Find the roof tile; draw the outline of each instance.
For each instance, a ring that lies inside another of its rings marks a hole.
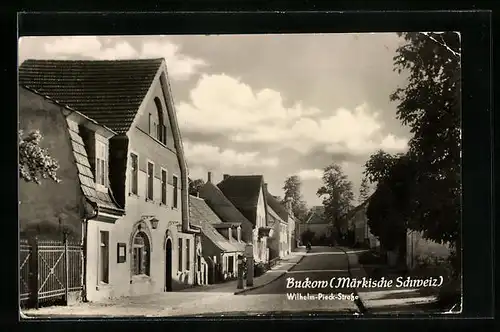
[[[19,69],[19,84],[25,86],[74,109],[93,119],[120,134],[127,132],[135,117],[139,107],[143,100],[163,60],[157,59],[123,60],[36,60],[30,59],[23,62]]]

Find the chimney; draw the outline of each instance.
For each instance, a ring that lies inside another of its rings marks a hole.
[[[231,175],[228,174],[223,174],[223,180],[225,180]]]
[[[212,181],[212,172],[209,171],[207,177],[207,182],[211,183]]]

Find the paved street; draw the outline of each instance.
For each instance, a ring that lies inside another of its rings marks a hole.
[[[181,291],[123,298],[97,303],[83,303],[66,307],[51,307],[25,311],[27,315],[50,317],[140,316],[151,317],[225,315],[254,315],[274,313],[295,313],[300,312],[319,313],[324,312],[347,313],[361,313],[365,307],[369,313],[385,312],[421,311],[420,306],[429,304],[435,300],[432,296],[423,296],[415,289],[408,288],[404,289],[382,288],[368,289],[348,287],[342,284],[342,278],[358,278],[369,277],[357,261],[358,251],[339,248],[323,247],[314,247],[306,254],[303,249],[282,260],[276,267],[256,279],[253,287],[237,294],[236,281],[202,287],[197,287]],[[358,294],[361,301],[355,299]]]
[[[323,311],[344,313],[359,312],[355,302],[349,299],[299,300],[288,300],[286,293],[308,293],[295,288],[286,290],[286,278],[293,277],[297,280],[303,280],[307,277],[316,280],[322,279],[327,280],[334,276],[348,276],[346,254],[337,249],[326,247],[316,247],[309,253],[297,253],[266,274],[256,279],[255,286],[268,285],[236,295],[233,293],[237,291],[235,282],[204,287],[188,289],[183,291],[132,297],[100,303],[84,303],[67,307],[51,307],[25,311],[27,315],[50,317],[70,317],[81,316],[85,317],[106,316],[136,316],[155,317],[197,315],[249,315],[266,314],[272,312],[319,312]],[[353,289],[343,289],[339,291],[346,294],[353,294]],[[327,288],[320,291],[326,294],[335,290]],[[318,290],[310,289],[309,294],[317,294]],[[334,293],[339,293],[338,288]]]
[[[324,247],[313,247],[311,251],[296,265],[275,281],[261,288],[249,291],[239,295],[247,298],[247,302],[255,302],[257,298],[266,298],[269,311],[284,312],[294,312],[298,311],[319,312],[323,311],[334,312],[358,312],[358,308],[354,300],[355,292],[354,288],[336,287],[338,277],[349,277],[348,263],[346,253],[338,248]],[[291,299],[290,296],[296,296],[296,299]],[[299,299],[299,293],[303,299]]]

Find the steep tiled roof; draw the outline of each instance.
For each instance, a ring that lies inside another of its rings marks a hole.
[[[210,208],[203,199],[190,196],[189,202],[190,222],[194,225],[201,226],[205,223],[216,224],[222,223],[222,221]]]
[[[224,194],[237,208],[246,210],[257,207],[259,195],[263,183],[263,179],[262,175],[238,175],[234,176],[230,176],[218,184],[217,186]]]
[[[312,213],[308,220],[307,219],[306,224],[323,224],[328,223],[324,218],[324,207],[322,206],[316,206],[312,208]]]
[[[88,158],[82,137],[81,138],[78,126],[77,124],[71,121],[67,121],[73,153],[78,172],[79,179],[82,191],[87,198],[96,203],[101,208],[106,208],[121,214],[124,212],[113,199],[109,192],[104,192],[96,191],[93,172],[92,173]]]
[[[235,245],[222,236],[212,225],[208,224],[204,224],[202,227],[202,233],[215,245],[220,249],[225,252],[237,252],[244,251],[240,247]]]
[[[268,213],[271,218],[270,217],[270,221],[274,223],[275,222],[281,222],[285,221],[274,211],[274,209],[269,206],[268,207]],[[267,226],[272,226],[271,224]]]
[[[222,222],[219,218],[202,199],[190,196],[189,204],[190,222],[195,225],[200,226],[203,234],[215,245],[221,250],[225,252],[235,252],[242,251],[240,247],[232,243],[219,233],[213,225]]]
[[[287,221],[289,215],[287,211],[283,205],[272,195],[266,190],[266,193],[267,203],[280,217],[283,221]]]
[[[252,241],[252,233],[253,225],[231,202],[221,191],[217,186],[210,182],[208,182],[199,189],[199,195],[204,199],[206,203],[218,216],[222,221],[232,223],[234,222],[241,223],[242,234],[244,241]]]
[[[128,131],[145,96],[150,87],[163,59],[119,60],[94,60],[90,61],[78,60],[30,60],[23,61],[19,69],[19,84],[25,86],[53,99],[78,111],[117,132],[119,135]]]

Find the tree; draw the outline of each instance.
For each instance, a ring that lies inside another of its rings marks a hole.
[[[300,178],[296,175],[292,175],[286,179],[283,188],[284,192],[284,196],[282,200],[282,204],[286,204],[289,199],[291,202],[291,206],[293,214],[300,220],[302,220],[306,217],[307,213],[307,206],[301,195],[301,188],[302,184]]]
[[[391,96],[391,100],[398,102],[397,115],[403,124],[410,126],[413,136],[409,142],[409,151],[414,157],[418,172],[415,184],[415,199],[418,203],[413,211],[414,227],[423,232],[425,237],[438,242],[448,242],[456,247],[460,247],[459,229],[461,217],[461,190],[460,165],[461,155],[460,60],[460,36],[452,31],[444,33],[401,33],[406,43],[398,49],[395,58],[395,70],[399,71],[408,70],[410,74],[407,87],[397,89]]]
[[[397,102],[397,118],[405,125],[410,127],[413,136],[408,143],[408,153],[404,155],[391,156],[380,151],[371,157],[367,164],[366,174],[371,181],[379,181],[375,195],[384,196],[388,202],[377,204],[372,202],[378,198],[372,197],[369,208],[375,216],[375,209],[382,215],[386,206],[397,207],[395,212],[407,219],[409,228],[422,232],[424,237],[440,243],[447,242],[455,248],[454,253],[459,253],[461,249],[460,229],[461,211],[460,202],[461,198],[460,163],[461,156],[460,79],[460,39],[458,34],[451,32],[444,33],[401,33],[405,43],[397,49],[397,54],[394,58],[394,70],[400,72],[407,71],[409,75],[406,86],[398,89],[390,96],[391,100]],[[455,259],[455,270],[460,271],[459,263],[461,259]],[[400,206],[395,201],[390,203],[389,198],[404,204]]]
[[[411,226],[409,222],[412,218],[412,212],[414,208],[414,184],[417,174],[416,164],[410,154],[400,155],[390,155],[379,151],[375,154],[371,156],[365,166],[365,173],[370,180],[378,183],[375,191],[370,200],[367,210],[367,214],[368,224],[372,233],[379,238],[382,245],[388,250],[392,250],[399,246],[404,246],[404,239],[407,227]]]
[[[189,178],[188,177],[189,190],[189,194],[195,196],[196,196],[201,188],[205,183],[202,179],[197,179],[193,180]]]
[[[362,204],[363,203],[369,198],[370,190],[371,189],[367,178],[365,177],[363,177],[360,187],[359,198],[358,197],[359,204]]]
[[[56,182],[61,182],[56,173],[59,168],[58,162],[50,155],[48,151],[40,146],[41,141],[43,138],[39,130],[33,131],[24,137],[24,133],[21,129],[18,133],[19,145],[19,177],[25,181],[41,184],[41,179],[50,179]]]
[[[336,227],[339,234],[341,233],[341,224],[343,221],[343,217],[351,210],[354,197],[352,189],[352,183],[350,182],[340,166],[336,164],[333,164],[325,167],[322,179],[324,185],[318,189],[317,194],[319,197],[323,199],[323,204],[325,208],[325,218],[331,222]]]

